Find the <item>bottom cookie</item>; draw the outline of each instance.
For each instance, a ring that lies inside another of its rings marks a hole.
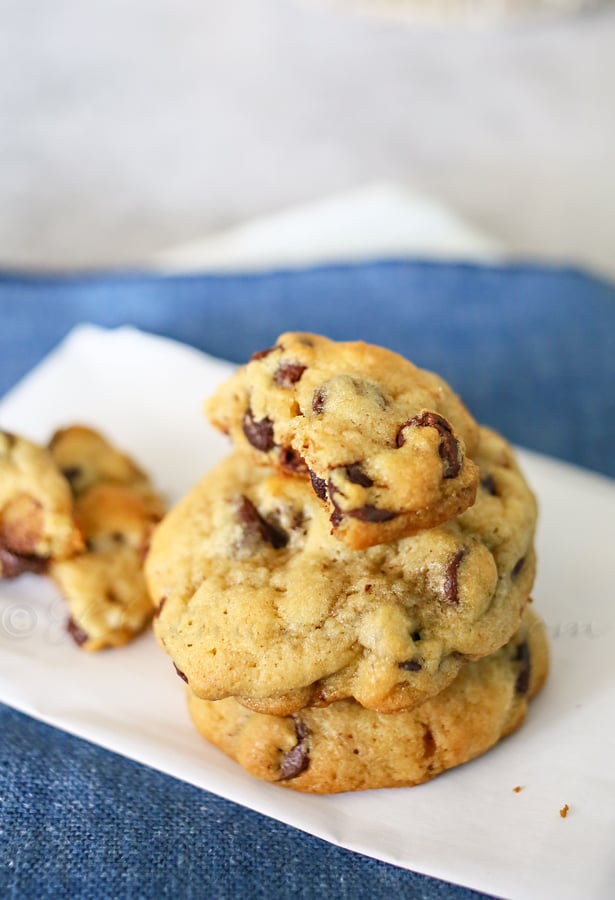
[[[496,654],[466,665],[452,685],[410,712],[383,714],[363,708],[354,700],[341,700],[325,708],[305,708],[290,717],[277,717],[251,712],[232,698],[208,702],[188,693],[189,712],[199,732],[256,777],[302,792],[332,793],[373,788],[411,786],[424,782],[445,771],[481,755],[522,723],[529,702],[543,686],[548,670],[548,647],[543,622],[529,609],[513,639]]]

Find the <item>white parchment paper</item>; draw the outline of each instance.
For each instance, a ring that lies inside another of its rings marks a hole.
[[[615,484],[607,479],[525,451],[521,461],[540,499],[539,575],[535,591],[536,607],[548,623],[552,641],[552,675],[542,695],[534,702],[524,728],[483,757],[420,787],[321,797],[303,795],[255,780],[194,733],[185,710],[183,685],[149,634],[125,649],[90,655],[80,651],[64,633],[64,606],[50,583],[30,575],[0,585],[0,700],[36,718],[339,845],[411,869],[507,898],[613,898],[615,894],[615,525]],[[202,402],[232,367],[173,342],[125,328],[113,332],[82,325],[0,403],[0,425],[44,442],[55,428],[77,421],[96,426],[138,459],[172,501],[180,497],[227,449],[226,442],[209,427],[202,416]],[[565,802],[571,808],[565,820],[558,813]]]

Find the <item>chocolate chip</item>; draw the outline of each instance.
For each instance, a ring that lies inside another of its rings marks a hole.
[[[421,635],[419,631],[414,631],[411,636],[413,641],[416,642],[420,640],[421,639]]]
[[[529,689],[531,674],[531,662],[529,646],[527,642],[523,641],[518,647],[515,659],[520,662],[520,668],[516,680],[515,689],[517,693],[523,695],[527,693]]]
[[[298,717],[294,717],[295,727],[296,732],[298,740],[303,741],[307,740],[310,733],[308,728],[306,724],[303,720]]]
[[[517,578],[521,571],[525,563],[526,556],[523,556],[516,562],[511,572],[511,579],[513,580]]]
[[[291,447],[281,447],[279,455],[279,461],[280,465],[283,470],[292,474],[304,474],[308,471],[304,459]]]
[[[248,409],[244,415],[243,424],[243,431],[250,444],[257,449],[263,452],[269,452],[274,446],[273,422],[267,417],[257,421],[254,418],[251,409]]]
[[[12,448],[15,444],[17,439],[15,435],[11,432],[3,430],[0,430],[0,433],[5,439],[8,449]]]
[[[346,515],[364,522],[377,523],[389,521],[397,517],[398,514],[394,511],[378,508],[368,504],[362,507],[346,511]]]
[[[314,391],[312,402],[312,410],[317,414],[322,414],[324,409],[325,401],[325,396],[323,388],[319,388]]]
[[[308,746],[309,730],[302,720],[298,718],[294,718],[295,730],[297,739],[297,743],[288,751],[283,754],[280,763],[280,780],[287,780],[295,778],[308,768],[309,764],[309,750]]]
[[[337,505],[330,517],[330,521],[333,527],[333,528],[337,528],[341,523],[343,518],[343,514],[341,509]]]
[[[326,501],[327,497],[327,488],[326,481],[320,478],[311,470],[309,470],[310,479],[311,481],[312,487],[316,495],[321,499]]]
[[[340,492],[335,486],[329,478],[327,489],[329,497],[334,509],[330,517],[330,521],[334,528],[336,528],[340,525],[343,518],[343,512],[336,498]]]
[[[82,646],[89,640],[89,636],[75,621],[72,617],[68,619],[66,626],[66,630],[73,640],[78,646]]]
[[[288,361],[283,361],[276,370],[274,376],[274,381],[276,385],[285,388],[289,388],[299,381],[306,367],[300,363]]]
[[[498,496],[498,493],[493,475],[490,473],[481,478],[480,483],[482,488],[488,493],[493,496]]]
[[[449,560],[445,572],[443,586],[443,591],[446,601],[451,604],[459,604],[458,587],[458,574],[459,566],[465,554],[465,549],[461,549]]]
[[[287,546],[289,535],[278,526],[265,519],[258,511],[254,505],[246,496],[242,496],[238,511],[238,517],[246,529],[250,534],[256,535],[266,542],[271,544],[275,550]]]
[[[47,558],[15,553],[4,547],[0,546],[0,573],[2,578],[7,579],[11,579],[25,573],[44,574],[47,570],[49,562]]]
[[[406,671],[413,672],[420,671],[422,668],[421,664],[417,661],[413,659],[409,659],[398,664],[398,668],[402,669]]]
[[[299,743],[283,755],[280,764],[280,780],[288,780],[296,777],[307,768],[309,761],[309,757],[306,753],[301,743]]]
[[[179,669],[175,663],[173,663],[173,665],[178,676],[186,683],[188,683],[188,679],[184,672]]]
[[[412,418],[402,425],[397,434],[396,443],[398,448],[403,446],[406,442],[404,431],[407,427],[435,427],[440,436],[439,454],[443,462],[443,475],[445,479],[457,477],[461,468],[461,450],[448,421],[438,414],[430,411],[426,411]]]
[[[336,499],[336,495],[341,493],[329,479],[328,486],[328,491],[331,502],[334,508],[330,521],[334,528],[337,528],[345,515],[363,522],[376,523],[385,522],[396,518],[397,513],[386,509],[381,509],[369,504],[358,508],[347,510],[342,509]]]
[[[262,359],[266,357],[277,349],[282,349],[276,345],[256,352],[251,356],[249,361],[254,361]]]
[[[154,617],[157,618],[159,617],[161,613],[166,602],[167,598],[166,596],[163,596],[160,601],[154,613]]]
[[[372,486],[374,482],[364,471],[360,463],[357,462],[345,467],[345,472],[347,477],[350,482],[367,488]]]
[[[370,592],[372,588],[372,584],[369,583],[364,586],[364,590],[366,593]]]
[[[67,480],[72,488],[74,489],[76,483],[82,473],[81,467],[77,466],[70,466],[61,470],[63,475]]]
[[[425,725],[424,728],[423,740],[424,752],[424,756],[428,758],[433,756],[436,750],[436,742],[432,732],[429,726]]]

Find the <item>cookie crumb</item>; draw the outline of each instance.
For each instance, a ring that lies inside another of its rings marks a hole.
[[[517,793],[521,792],[522,788],[522,787],[518,785],[513,788],[513,792]]]
[[[559,813],[562,818],[566,818],[568,814],[569,810],[569,806],[568,804],[564,804],[564,806],[560,809]]]

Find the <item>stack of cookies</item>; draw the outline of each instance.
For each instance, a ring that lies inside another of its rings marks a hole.
[[[219,389],[207,406],[211,422],[231,437],[235,449],[178,504],[156,529],[146,564],[146,578],[157,608],[154,627],[158,639],[189,688],[189,709],[198,730],[255,776],[298,790],[324,793],[388,786],[415,785],[480,754],[517,727],[547,674],[548,658],[544,627],[527,606],[535,572],[534,535],[537,507],[506,440],[477,424],[446,382],[389,351],[361,343],[336,343],[316,335],[287,333],[271,348],[258,353]]]

